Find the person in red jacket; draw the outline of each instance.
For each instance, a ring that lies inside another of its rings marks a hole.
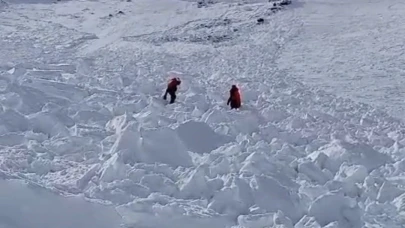
[[[168,84],[166,91],[163,97],[164,100],[168,99],[167,98],[167,94],[169,94],[171,98],[170,100],[170,104],[174,103],[176,98],[177,85],[178,87],[181,83],[181,82],[180,78],[176,77],[178,78],[172,78]]]
[[[237,109],[241,107],[241,99],[240,92],[236,85],[232,85],[232,87],[230,91],[230,96],[227,102],[227,105],[229,105],[230,103],[231,109]]]

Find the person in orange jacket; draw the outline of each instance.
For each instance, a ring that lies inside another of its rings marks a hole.
[[[237,86],[236,85],[232,85],[232,87],[230,91],[230,96],[227,102],[227,105],[229,105],[230,103],[231,109],[237,109],[241,107],[241,99],[240,92]]]
[[[167,98],[167,94],[169,94],[171,98],[170,100],[170,104],[174,103],[176,98],[176,94],[177,88],[181,83],[181,82],[180,78],[176,77],[178,78],[172,78],[168,84],[167,88],[163,97],[164,100],[168,99]]]

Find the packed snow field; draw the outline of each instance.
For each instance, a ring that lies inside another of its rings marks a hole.
[[[405,36],[405,2],[396,0],[364,1],[339,0],[322,2],[316,1],[307,1],[304,7],[297,9],[296,15],[305,24],[305,28],[300,34],[299,38],[289,42],[278,60],[279,65],[281,69],[288,69],[290,73],[311,85],[319,87],[344,97],[367,103],[372,103],[377,107],[385,108],[389,114],[404,120],[405,103],[403,98],[405,94],[404,83],[405,46],[401,38]]]
[[[198,4],[194,1],[165,0],[101,1],[34,1],[11,0],[0,2],[0,178],[0,204],[14,206],[11,210],[0,208],[0,227],[61,228],[72,226],[71,218],[78,218],[75,227],[142,227],[249,228],[274,227],[299,228],[402,227],[405,221],[405,188],[404,123],[378,108],[326,93],[321,86],[313,87],[303,84],[301,70],[310,74],[312,61],[316,61],[316,52],[326,48],[327,44],[310,40],[309,34],[326,27],[325,33],[330,31],[328,21],[322,26],[307,26],[312,7],[319,7],[328,18],[337,5],[325,0],[307,0],[273,8],[267,1],[204,1]],[[167,80],[173,75],[180,76],[182,80],[176,104],[168,105],[161,99]],[[241,88],[243,102],[241,110],[231,110],[225,105],[231,84],[236,84]],[[382,14],[386,13],[383,1],[373,2],[336,0],[342,8],[347,4],[367,5]],[[25,198],[31,210],[25,211],[23,223],[16,213],[25,203],[9,201],[11,197]],[[52,212],[50,202],[54,202],[56,214],[34,213],[35,210]],[[398,50],[386,49],[385,55],[395,58]],[[106,205],[90,206],[79,198]],[[340,58],[344,59],[350,50],[340,49]],[[29,182],[34,188],[25,187],[17,180]],[[49,203],[39,205],[38,198]],[[76,214],[93,214],[87,218]],[[263,23],[257,24],[257,18],[263,18]],[[320,54],[319,62],[326,61]]]

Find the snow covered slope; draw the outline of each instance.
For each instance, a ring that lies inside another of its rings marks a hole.
[[[389,113],[404,120],[405,105],[404,100],[404,80],[405,48],[401,37],[405,37],[405,2],[396,0],[366,1],[357,0],[353,1],[349,0],[329,1],[305,1],[305,7],[297,8],[295,15],[300,18],[304,25],[299,35],[293,42],[289,42],[278,61],[280,68],[284,69],[296,77],[311,85],[316,86],[344,97],[376,105],[386,109]]]
[[[0,212],[0,227],[4,228],[31,227],[51,228],[58,227],[89,227],[112,228],[118,228],[120,224],[120,217],[112,206],[108,207],[102,205],[89,203],[78,197],[59,197],[35,185],[26,185],[20,180],[7,180],[0,179],[0,203],[1,207]]]
[[[33,1],[29,4],[12,0],[1,6],[0,21],[0,169],[3,174],[34,183],[62,194],[84,195],[89,200],[113,204],[126,227],[180,227],[257,228],[261,227],[314,228],[401,227],[404,222],[403,214],[405,197],[404,123],[380,109],[324,92],[323,84],[312,87],[301,83],[317,72],[313,64],[326,61],[321,53],[330,56],[328,38],[338,39],[354,35],[342,25],[336,26],[341,33],[337,36],[331,26],[339,22],[361,27],[359,34],[374,29],[363,24],[351,22],[358,12],[367,13],[369,8],[382,15],[381,26],[387,16],[398,25],[401,17],[380,7],[385,2],[307,0],[274,10],[268,1],[207,1],[204,7],[192,1],[167,0],[97,1]],[[183,82],[178,92],[178,102],[168,106],[161,98],[168,79],[173,74],[181,76]],[[231,84],[237,84],[242,90],[243,108],[233,112],[225,105]],[[336,47],[343,62],[359,56]],[[339,12],[343,21],[333,17],[335,10],[354,6],[362,10]],[[16,224],[16,216],[2,213],[3,224]],[[3,194],[10,195],[14,184],[2,181]],[[331,69],[338,75],[349,67],[343,64],[341,69],[335,64]],[[387,59],[395,57],[398,49],[386,49]],[[65,210],[66,217],[74,217],[74,211]],[[392,40],[401,39],[399,34],[391,33]],[[310,9],[316,9],[323,13],[313,13]],[[42,215],[41,220],[53,219]],[[23,189],[14,194],[25,194]],[[263,17],[263,23],[256,22]]]

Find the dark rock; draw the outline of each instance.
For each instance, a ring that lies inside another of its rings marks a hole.
[[[212,4],[216,3],[212,0],[199,0],[197,3],[197,7],[199,8],[203,7],[207,7],[211,4]]]
[[[199,8],[204,7],[202,6],[206,6],[206,4],[202,1],[198,1],[197,6]]]

